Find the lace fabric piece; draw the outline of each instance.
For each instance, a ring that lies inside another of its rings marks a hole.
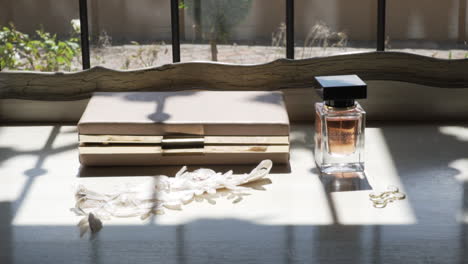
[[[271,160],[264,160],[248,174],[234,175],[232,170],[225,173],[216,172],[210,169],[201,168],[191,172],[187,171],[187,166],[182,167],[176,174],[174,178],[162,175],[155,177],[155,185],[153,190],[144,189],[138,186],[113,193],[102,194],[88,189],[84,185],[79,185],[75,195],[76,199],[75,207],[71,209],[78,215],[84,216],[79,223],[81,237],[89,230],[93,233],[98,231],[102,228],[102,224],[101,220],[108,220],[114,217],[139,217],[144,220],[154,214],[163,214],[166,209],[181,210],[183,205],[188,203],[204,194],[215,195],[219,189],[229,189],[230,195],[226,198],[231,199],[238,197],[232,201],[238,203],[240,196],[255,188],[241,185],[262,179],[268,175],[273,165]],[[211,204],[216,202],[208,200]]]

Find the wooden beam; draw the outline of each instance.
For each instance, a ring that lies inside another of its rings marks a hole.
[[[83,71],[71,73],[48,73],[19,71],[13,72],[0,72],[0,99],[56,100],[60,101],[86,99],[90,97],[93,92],[148,91],[202,90],[281,90],[295,88],[306,88],[311,87],[313,77],[321,75],[358,74],[363,80],[377,80],[398,81],[436,87],[457,88],[468,88],[468,59],[454,60],[439,59],[406,53],[390,52],[370,52],[297,60],[280,59],[267,64],[251,65],[239,65],[205,62],[176,63],[153,68],[129,71],[120,71],[97,67]]]

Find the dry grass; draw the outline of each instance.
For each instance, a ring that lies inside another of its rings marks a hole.
[[[112,46],[112,38],[104,32],[99,37],[96,47],[92,49],[91,64],[104,66],[109,68],[125,70],[156,66],[164,64],[172,63],[172,53],[171,46],[163,42],[146,45],[142,45],[136,42],[131,45],[120,45]],[[238,64],[252,64],[265,63],[285,57],[286,37],[286,25],[282,22],[271,36],[271,46],[260,46],[238,45],[234,43],[230,45],[217,45],[219,61]],[[359,48],[349,47],[348,36],[344,31],[334,31],[323,22],[318,22],[310,28],[303,45],[295,48],[296,58],[300,59],[323,56],[328,56],[348,52],[374,51],[374,48]],[[392,49],[388,38],[386,42],[388,50],[400,51],[438,58],[449,59],[459,59],[468,58],[467,49],[449,50],[421,49]],[[182,62],[193,61],[211,61],[211,55],[210,44],[181,44],[181,58]],[[80,68],[78,59],[74,68]]]
[[[327,48],[345,48],[348,43],[348,35],[344,32],[336,32],[331,29],[325,22],[319,21],[315,25],[311,27],[307,35],[303,46],[302,55],[301,59],[305,58],[312,57],[313,47],[317,47],[322,48],[324,53],[326,52]]]

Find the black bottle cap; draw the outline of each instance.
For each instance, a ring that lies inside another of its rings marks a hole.
[[[341,105],[341,101],[349,107],[349,104],[354,105],[354,99],[363,99],[367,97],[367,84],[362,81],[357,75],[337,75],[335,76],[319,76],[315,77],[315,83],[316,90],[323,100],[332,104],[336,104]]]
[[[347,99],[345,100],[329,100],[325,101],[325,103],[326,105],[331,107],[342,108],[351,107],[355,105],[355,100],[353,99]]]

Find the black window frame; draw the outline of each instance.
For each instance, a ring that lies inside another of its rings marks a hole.
[[[88,13],[87,0],[79,0],[80,24],[81,28],[80,29],[82,61],[83,70],[91,68],[90,61],[89,30],[88,25]],[[174,63],[180,62],[180,35],[179,12],[179,0],[170,0],[171,12],[171,35],[173,64]],[[295,60],[294,51],[295,42],[294,39],[294,0],[285,0],[286,2],[285,6],[286,30],[286,58]],[[377,11],[377,34],[376,51],[385,51],[386,6],[386,0],[378,0]]]

